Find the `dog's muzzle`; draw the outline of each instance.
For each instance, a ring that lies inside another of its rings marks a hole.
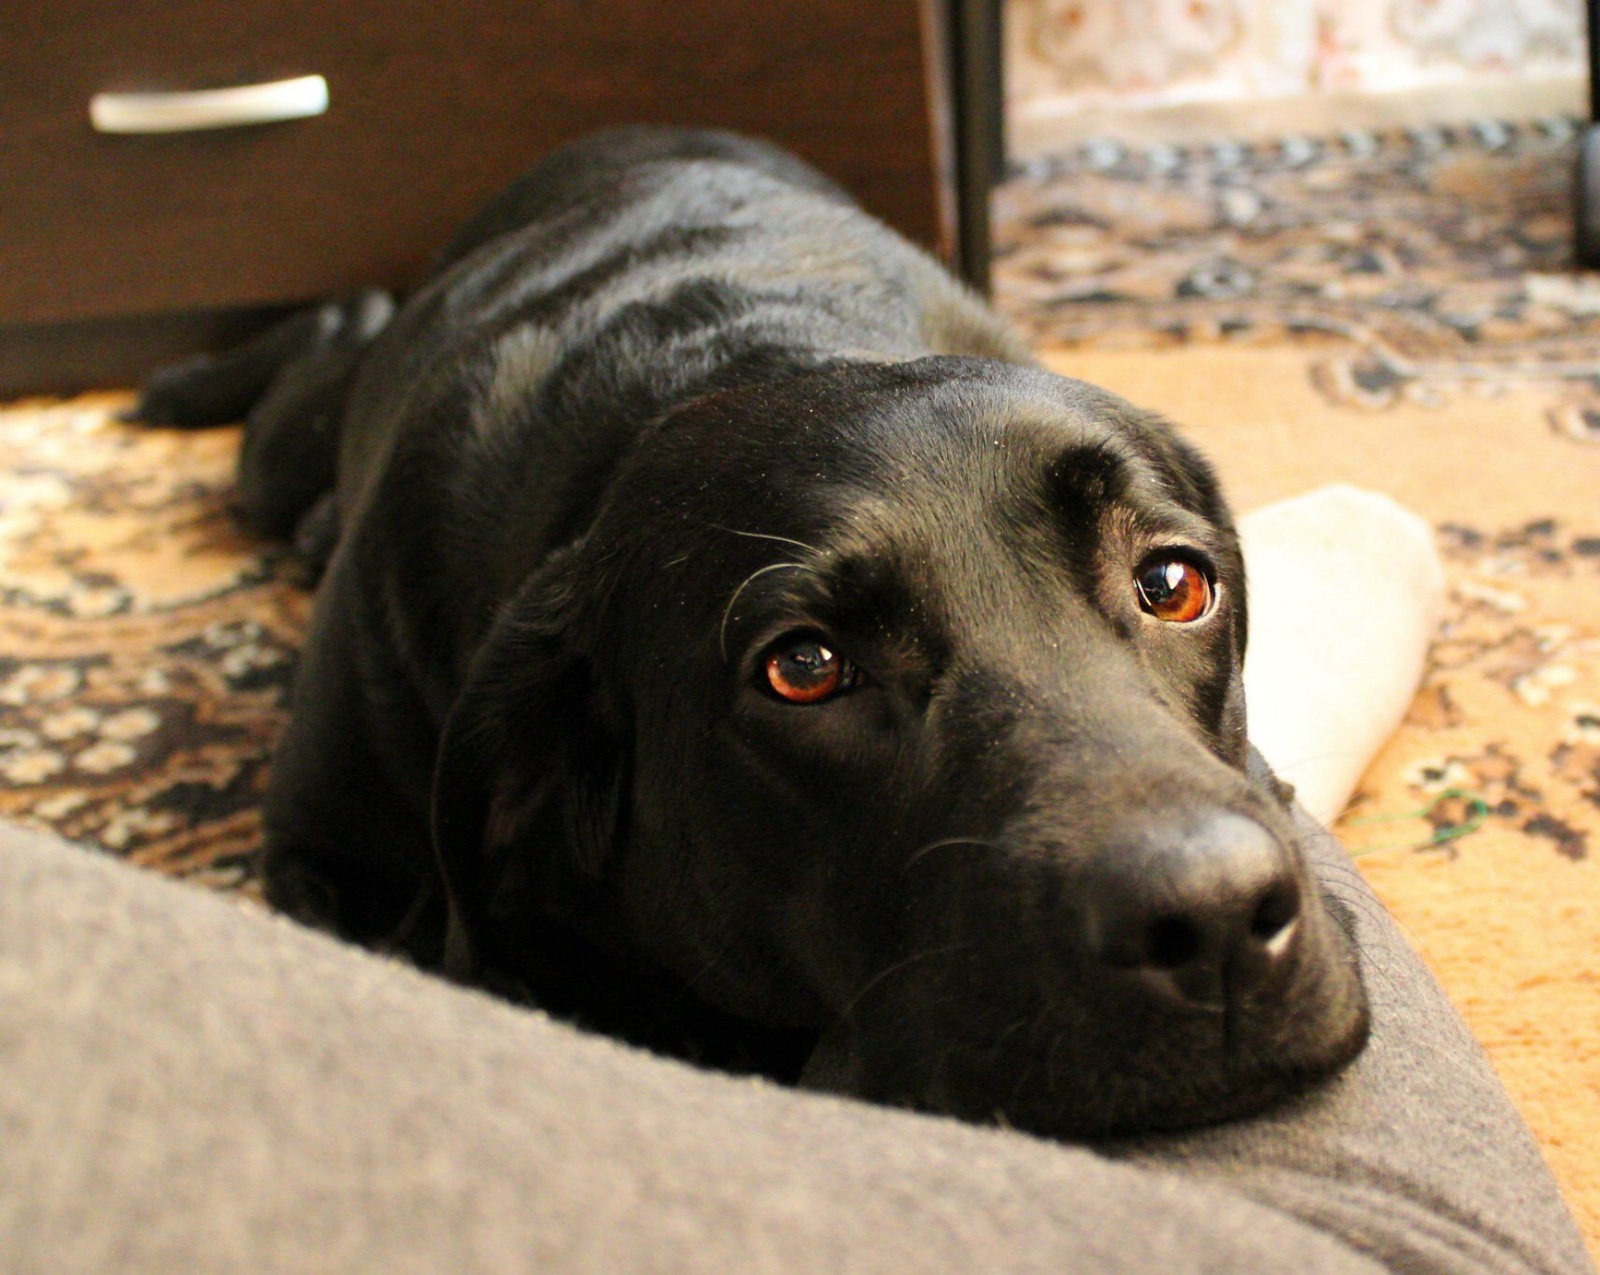
[[[1332,1073],[1358,1053],[1366,1037],[1366,1003],[1348,936],[1329,912],[1287,820],[1196,799],[1100,820],[1087,850],[1044,836],[1038,813],[994,840],[955,843],[915,892],[916,932],[903,964],[877,979],[820,1047],[805,1080],[808,1084],[1064,1136],[1095,1136],[1193,1125],[1255,1111]]]

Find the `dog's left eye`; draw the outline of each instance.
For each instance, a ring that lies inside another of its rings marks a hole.
[[[764,661],[764,673],[767,685],[779,698],[794,704],[815,704],[852,688],[860,678],[859,670],[818,637],[787,638],[770,650]]]
[[[1156,558],[1144,562],[1135,578],[1136,587],[1142,609],[1159,620],[1170,623],[1188,623],[1204,617],[1211,609],[1214,597],[1211,583],[1205,572],[1191,562],[1175,558]]]

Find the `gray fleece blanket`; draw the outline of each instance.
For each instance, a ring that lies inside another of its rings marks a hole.
[[[1322,837],[1321,871],[1355,907],[1375,1009],[1375,1040],[1356,1065],[1333,1084],[1265,1117],[1197,1133],[1112,1146],[1068,1146],[708,1073],[654,1058],[330,940],[242,904],[153,876],[43,836],[0,828],[0,1268],[10,1272],[129,1271],[984,1272],[1585,1272],[1593,1268],[1532,1140],[1459,1019],[1330,838]]]

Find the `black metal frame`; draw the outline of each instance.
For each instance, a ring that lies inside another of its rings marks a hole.
[[[1600,269],[1600,0],[1587,0],[1586,9],[1589,78],[1589,125],[1581,138],[1575,182],[1575,254],[1578,264],[1587,268]]]
[[[949,0],[946,12],[946,36],[949,57],[957,214],[956,257],[962,276],[985,293],[989,288],[991,252],[990,194],[1004,174],[1004,157],[1001,0]]]
[[[955,266],[965,280],[980,291],[989,291],[989,194],[1005,172],[1005,127],[1002,116],[1002,77],[1000,69],[1000,0],[945,0],[941,7],[950,125],[950,145],[955,193]]]

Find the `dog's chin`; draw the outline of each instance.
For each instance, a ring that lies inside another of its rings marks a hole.
[[[1194,1058],[1191,1072],[1175,1080],[1169,1073],[1146,1076],[1124,1073],[1107,1084],[1107,1076],[1086,1076],[1077,1085],[1062,1086],[1059,1092],[1020,1094],[991,1114],[1016,1128],[1047,1136],[1079,1140],[1106,1140],[1156,1133],[1173,1133],[1262,1115],[1331,1081],[1361,1053],[1367,1043],[1370,1021],[1364,1004],[1334,1036],[1322,1038],[1314,1048],[1247,1060]],[[946,1113],[974,1119],[982,1108],[980,1100],[946,1103]]]
[[[1040,1136],[1075,1141],[1114,1139],[1152,1133],[1175,1132],[1259,1115],[1328,1081],[1358,1056],[1367,1041],[1368,1018],[1362,1013],[1339,1040],[1311,1055],[1240,1067],[1205,1068],[1175,1082],[1171,1076],[1141,1076],[1135,1071],[1078,1078],[1033,1090],[1003,1072],[987,1078],[885,1074],[873,1067],[849,1032],[826,1033],[813,1052],[798,1083],[803,1087],[980,1123],[997,1124]]]
[[[1294,1030],[1260,1030],[1256,1040],[1210,1044],[1184,1032],[1107,1054],[1042,1059],[1003,1049],[882,1048],[869,1029],[842,1025],[822,1035],[810,1056],[799,1081],[800,1086],[980,1123],[995,1123],[1040,1136],[1081,1141],[1178,1131],[1261,1114],[1330,1080],[1362,1053],[1371,1024],[1366,1000],[1358,985],[1318,1015],[1316,1024],[1293,1023]]]

